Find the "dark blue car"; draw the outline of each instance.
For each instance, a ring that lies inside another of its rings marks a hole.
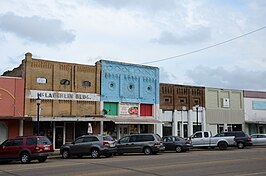
[[[188,151],[188,150],[193,148],[192,143],[188,138],[188,140],[181,137],[175,136],[167,136],[163,137],[163,143],[165,147],[165,151],[176,151],[177,153],[182,152]]]

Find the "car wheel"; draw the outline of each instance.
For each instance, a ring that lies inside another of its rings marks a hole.
[[[237,143],[238,150],[239,149],[243,149],[245,147],[244,143],[241,142]]]
[[[66,150],[63,150],[62,154],[62,158],[65,159],[66,159],[70,158],[70,154],[69,150],[65,149]]]
[[[146,155],[150,155],[152,152],[150,147],[145,147],[144,150],[144,154]]]
[[[175,151],[178,153],[182,152],[182,147],[180,146],[176,146]]]
[[[46,161],[47,160],[47,156],[43,156],[39,158],[38,157],[38,161],[41,163]]]
[[[227,148],[227,143],[223,142],[220,142],[218,145],[219,149],[222,150],[226,150]]]
[[[91,153],[91,157],[95,159],[95,158],[99,158],[100,156],[100,154],[98,149],[92,149]]]
[[[31,157],[29,153],[27,152],[23,152],[22,154],[21,152],[20,159],[21,163],[26,164],[26,163],[30,163],[31,159]]]

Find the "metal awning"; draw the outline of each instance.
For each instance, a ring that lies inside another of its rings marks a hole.
[[[108,117],[108,119],[110,119],[112,121],[116,124],[158,124],[162,123],[161,121],[154,119],[156,118],[148,117]]]
[[[246,123],[255,124],[266,124],[266,121],[245,121]]]
[[[77,122],[81,121],[79,122],[92,121],[111,121],[111,120],[104,117],[41,117],[40,116],[39,121],[56,121],[71,122]],[[37,121],[37,117],[32,117],[32,121]]]

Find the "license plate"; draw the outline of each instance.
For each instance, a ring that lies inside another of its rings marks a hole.
[[[44,150],[49,150],[51,148],[47,145],[45,145],[44,148]]]

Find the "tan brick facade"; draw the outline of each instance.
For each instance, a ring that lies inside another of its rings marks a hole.
[[[38,59],[33,59],[31,53],[27,53],[24,61],[23,62],[24,68],[25,88],[26,98],[30,90],[43,90],[52,91],[71,92],[94,93],[100,94],[100,64],[98,63],[94,66],[69,63],[58,62]],[[100,115],[100,102],[92,101],[80,101],[58,100],[42,100],[41,105],[41,109],[40,116],[48,116],[52,117],[65,116],[79,116]],[[25,116],[36,116],[36,101],[33,99],[25,98]],[[45,84],[40,84],[36,82],[37,78],[45,78],[48,82]],[[61,79],[65,79],[70,81],[70,85],[64,85],[60,84]],[[83,81],[90,81],[90,86],[86,87],[83,86]]]

